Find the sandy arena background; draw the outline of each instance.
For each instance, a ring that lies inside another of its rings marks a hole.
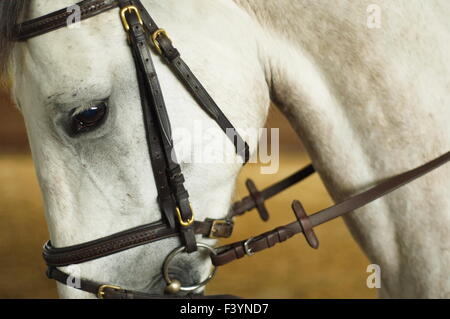
[[[244,258],[220,269],[216,277],[208,287],[207,294],[232,294],[247,298],[375,298],[376,291],[366,287],[368,261],[350,235],[342,220],[338,219],[315,229],[320,242],[319,250],[310,249],[301,235],[275,247],[249,258]],[[55,284],[44,276],[45,266],[41,256],[42,245],[48,237],[40,191],[37,183],[32,160],[30,155],[23,121],[20,114],[11,104],[6,93],[0,90],[0,267],[0,298],[57,298]],[[221,244],[246,238],[294,221],[290,206],[293,199],[300,199],[309,214],[333,204],[319,177],[315,175],[299,185],[295,186],[267,202],[267,207],[272,216],[268,223],[263,223],[254,212],[236,219],[236,229],[232,240],[221,241]],[[308,163],[308,158],[286,122],[277,112],[272,111],[268,123],[268,127],[280,127],[281,141],[281,160],[279,173],[275,175],[260,175],[258,165],[248,165],[239,177],[236,199],[247,195],[244,185],[245,178],[251,176],[260,189],[294,172]]]

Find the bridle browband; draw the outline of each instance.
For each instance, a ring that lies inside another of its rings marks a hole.
[[[361,207],[420,177],[446,163],[450,160],[450,152],[419,167],[388,179],[376,186],[312,215],[308,216],[299,201],[294,201],[292,207],[296,221],[252,238],[214,249],[196,241],[196,235],[214,239],[231,236],[233,229],[233,218],[256,208],[263,220],[267,221],[269,216],[264,203],[268,199],[309,176],[315,172],[313,166],[309,165],[283,180],[259,192],[252,180],[247,180],[246,185],[250,195],[233,205],[228,215],[222,219],[207,219],[203,221],[195,221],[181,169],[174,155],[171,127],[157,75],[152,61],[151,46],[159,53],[199,105],[223,130],[233,144],[236,152],[246,164],[249,158],[248,146],[180,56],[179,51],[174,47],[165,30],[159,28],[139,0],[85,0],[80,3],[81,21],[118,7],[120,16],[135,63],[150,159],[158,192],[157,199],[163,220],[134,228],[92,241],[64,248],[54,248],[49,240],[44,247],[43,256],[48,266],[47,276],[67,286],[72,277],[56,268],[89,261],[114,254],[135,247],[172,237],[179,237],[182,245],[167,256],[162,270],[168,285],[166,292],[172,294],[182,291],[193,292],[204,286],[212,278],[214,271],[202,282],[194,286],[184,287],[176,280],[170,278],[168,270],[173,257],[179,253],[192,253],[200,248],[209,251],[212,263],[216,267],[271,247],[302,232],[311,247],[318,248],[319,242],[312,228]],[[65,27],[71,13],[67,8],[17,25],[15,31],[15,41],[23,41]],[[71,286],[102,298],[131,299],[135,298],[154,299],[167,297],[128,290],[115,286],[78,278],[79,286]],[[190,294],[182,297],[173,296],[169,298],[207,298],[201,295]],[[218,297],[230,298],[234,296],[223,295]]]

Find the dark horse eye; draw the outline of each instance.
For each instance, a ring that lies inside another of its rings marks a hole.
[[[90,107],[82,112],[72,116],[72,133],[78,133],[87,131],[96,127],[102,123],[105,117],[107,110],[107,106],[105,101]]]

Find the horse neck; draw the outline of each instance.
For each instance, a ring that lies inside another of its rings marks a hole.
[[[320,2],[298,1],[271,1],[237,0],[260,24],[265,67],[273,99],[288,118],[304,143],[327,188],[335,200],[340,200],[388,177],[422,164],[450,149],[450,129],[446,121],[450,116],[449,104],[450,70],[444,58],[449,49],[449,22],[441,18],[442,5],[432,4],[425,10],[419,0],[407,4],[385,2],[380,16],[380,28],[372,28],[370,12],[365,1],[354,1],[334,7]],[[438,286],[439,278],[450,278],[450,258],[440,243],[449,241],[450,209],[449,186],[450,170],[448,166],[360,210],[357,214],[345,218],[352,233],[372,262],[382,266],[382,296],[401,297],[449,297],[450,281]],[[424,231],[424,225],[429,225],[430,232]],[[409,22],[413,16],[414,26]],[[432,273],[424,269],[435,269]]]

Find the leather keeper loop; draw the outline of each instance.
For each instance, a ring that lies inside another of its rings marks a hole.
[[[162,34],[158,36],[158,42],[161,49],[162,55],[170,62],[171,62],[175,59],[180,56],[180,54],[178,50],[173,46],[171,40],[166,36]]]

